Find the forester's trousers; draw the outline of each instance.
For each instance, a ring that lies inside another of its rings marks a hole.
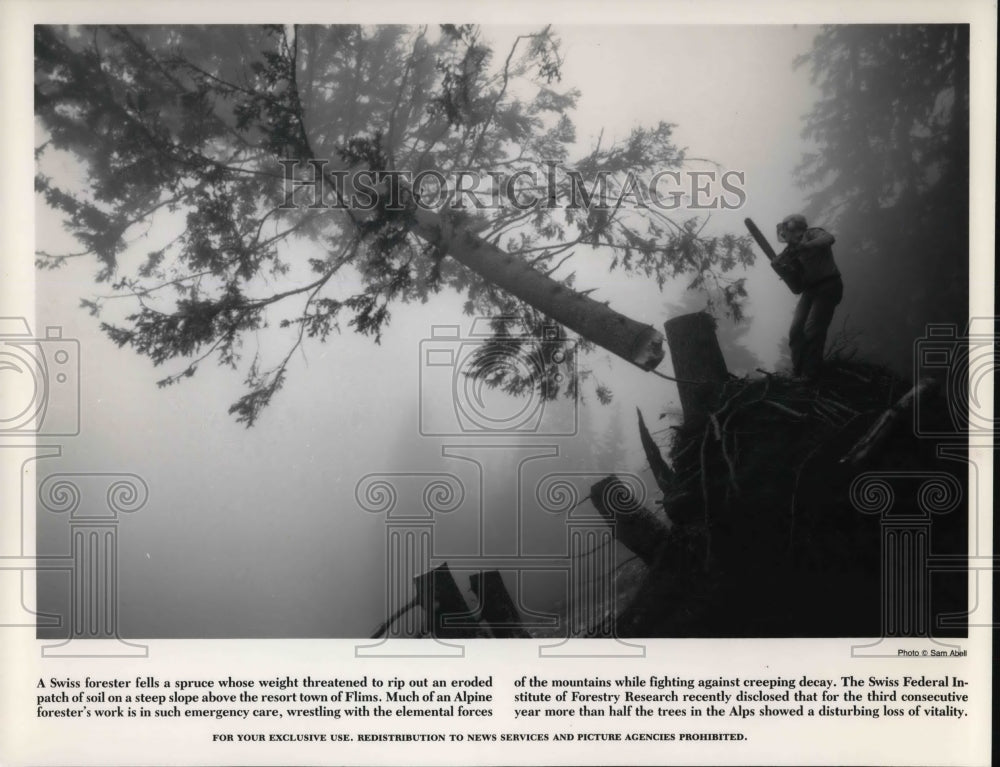
[[[843,282],[838,274],[805,289],[799,299],[789,333],[789,341],[794,375],[812,379],[818,376],[821,368],[828,330],[832,320],[836,306],[841,302],[843,295]]]

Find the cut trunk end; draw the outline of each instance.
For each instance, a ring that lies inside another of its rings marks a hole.
[[[632,362],[645,371],[651,371],[658,367],[665,355],[663,346],[664,336],[652,327],[648,327],[645,332],[640,333],[637,337],[635,345],[632,351]]]

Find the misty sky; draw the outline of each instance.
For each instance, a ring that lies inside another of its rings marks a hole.
[[[419,436],[417,417],[421,395],[440,406],[451,394],[449,381],[419,388],[420,346],[434,324],[468,324],[459,295],[444,292],[425,305],[398,305],[380,346],[350,332],[304,348],[293,361],[288,382],[255,427],[247,431],[226,410],[241,392],[241,375],[205,363],[194,378],[167,389],[157,389],[154,382],[176,368],[155,369],[148,360],[112,345],[78,301],[108,289],[91,281],[97,267],[92,261],[38,274],[36,333],[53,324],[81,342],[82,432],[63,442],[63,456],[38,463],[39,479],[52,472],[123,472],[141,475],[151,488],[149,504],[120,524],[121,632],[132,637],[362,636],[383,620],[384,528],[382,518],[360,510],[353,496],[356,483],[369,472],[451,472],[471,488],[463,506],[440,523],[442,552],[475,553],[481,542],[491,553],[506,553],[516,541],[515,451],[481,450],[483,492],[474,463],[442,456],[442,447],[464,441]],[[741,210],[716,212],[707,231],[743,234],[743,217],[750,216],[770,235],[776,220],[804,206],[792,173],[803,152],[800,119],[815,99],[805,70],[792,71],[791,60],[809,47],[815,29],[802,27],[559,27],[565,54],[562,85],[583,92],[574,116],[582,155],[604,129],[604,141],[625,138],[632,127],[672,121],[678,145],[746,175],[747,205]],[[650,420],[678,405],[674,386],[599,351],[586,361],[615,394],[612,406],[600,406],[589,388],[584,421],[589,435],[617,433],[594,472],[639,471],[644,467],[633,410],[639,406]],[[606,273],[607,254],[580,248],[573,264],[579,289],[597,288],[593,296],[636,319],[661,327],[670,303],[679,303],[684,285],[668,285],[664,293],[643,278]],[[795,299],[762,262],[749,275],[748,346],[768,366],[776,362]],[[45,204],[37,204],[37,247],[54,252],[76,249]],[[563,457],[537,461],[553,472],[587,453],[571,439],[526,439],[525,449],[557,444]],[[66,551],[65,521],[39,518],[39,555]],[[557,540],[560,522],[543,516],[526,523],[538,540]],[[520,29],[485,30],[501,51]],[[39,577],[42,606],[60,581]],[[850,254],[836,254],[846,273],[850,271]],[[833,330],[850,311],[849,302],[840,308]],[[135,246],[144,253],[151,243],[140,240]]]

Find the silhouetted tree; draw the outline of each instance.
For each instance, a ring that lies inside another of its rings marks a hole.
[[[808,214],[837,235],[836,256],[844,269],[851,322],[862,350],[904,373],[912,372],[912,345],[929,322],[953,322],[963,326],[968,314],[969,236],[969,29],[967,25],[849,25],[825,27],[814,41],[811,51],[796,61],[809,67],[822,96],[805,119],[804,137],[818,144],[816,150],[806,155],[798,171],[801,182],[812,190]]]

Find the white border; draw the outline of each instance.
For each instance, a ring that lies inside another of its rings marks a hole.
[[[0,177],[0,304],[4,315],[33,316],[32,228],[24,223],[32,219],[31,24],[86,21],[93,23],[146,22],[378,21],[409,22],[473,20],[486,24],[563,22],[597,24],[761,24],[923,21],[972,23],[971,114],[972,129],[971,198],[972,253],[971,316],[993,314],[995,162],[996,5],[988,2],[733,2],[548,2],[464,3],[250,2],[208,4],[186,1],[143,5],[105,2],[5,2],[0,7],[3,61],[0,82],[4,115],[0,129],[5,171]],[[510,750],[381,746],[371,750],[284,747],[223,749],[200,737],[205,727],[136,727],[128,721],[106,726],[42,726],[35,720],[30,698],[34,678],[80,673],[78,662],[41,659],[31,631],[4,630],[0,642],[0,757],[4,764],[321,763],[618,763],[749,763],[988,764],[991,702],[981,687],[976,716],[953,727],[936,728],[919,719],[898,725],[882,721],[877,728],[854,721],[841,723],[819,741],[809,726],[747,724],[752,740],[741,748],[657,746],[635,749],[515,747]],[[93,661],[95,675],[154,673],[172,677],[213,673],[355,675],[378,668],[387,673],[479,673],[510,674],[510,669],[552,675],[554,666],[539,662],[532,643],[468,643],[468,669],[456,667],[453,661],[427,661],[427,672],[410,660],[381,661],[370,667],[353,660],[354,642],[342,641],[153,641],[149,661]],[[905,673],[909,666],[896,662],[850,661],[848,640],[706,641],[654,640],[641,668],[659,673],[724,674],[751,668],[770,673],[856,673]],[[965,643],[971,654],[960,675],[983,681],[991,678],[991,631],[975,628]],[[992,542],[992,483],[979,487],[980,535]],[[9,534],[14,488],[0,488],[4,511],[0,534]],[[991,477],[992,456],[987,449],[972,452],[984,476]],[[512,690],[507,682],[495,688],[500,713]],[[634,661],[609,661],[606,670],[634,668]],[[980,597],[992,601],[990,579],[982,578]],[[585,674],[593,661],[576,664]]]

